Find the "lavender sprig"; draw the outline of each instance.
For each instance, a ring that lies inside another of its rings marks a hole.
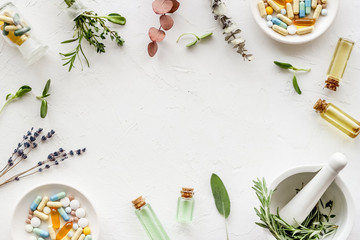
[[[225,41],[226,41],[234,46],[234,48],[238,48],[237,53],[241,54],[244,60],[246,60],[250,61],[254,58],[252,54],[249,54],[245,48],[245,40],[239,36],[238,35],[241,31],[237,26],[232,20],[231,18],[227,16],[227,8],[225,4],[222,0],[212,0],[212,7],[215,20],[219,20],[222,25],[224,31],[223,34],[225,34]]]

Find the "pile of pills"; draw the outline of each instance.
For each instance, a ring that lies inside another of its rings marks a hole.
[[[0,24],[3,36],[8,38],[11,42],[19,46],[20,46],[30,37],[29,32],[31,29],[19,13],[15,12],[10,7],[3,9],[0,13]]]
[[[89,227],[89,223],[86,217],[86,210],[80,206],[80,202],[71,195],[68,195],[64,192],[60,192],[50,197],[46,196],[37,196],[31,204],[28,217],[26,221],[25,231],[32,234],[29,240],[43,240],[47,239],[56,240],[92,240],[91,230]],[[42,223],[47,226],[47,231],[41,228]]]
[[[315,23],[321,15],[327,15],[327,0],[262,0],[258,2],[258,7],[261,17],[265,18],[267,22],[267,26],[271,28],[276,32],[284,36],[297,34],[302,35],[310,33],[314,30]],[[273,15],[275,12],[275,16]]]

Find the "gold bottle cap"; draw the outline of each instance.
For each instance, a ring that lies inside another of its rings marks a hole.
[[[324,82],[326,83],[325,88],[327,88],[331,90],[336,91],[337,87],[339,87],[339,83],[338,79],[336,79],[332,77],[328,77],[328,79]]]
[[[143,197],[141,196],[131,202],[133,203],[133,204],[136,209],[139,209],[145,205],[146,203]]]
[[[181,197],[186,198],[192,198],[194,194],[194,189],[192,188],[184,188],[183,186],[181,193]]]
[[[322,113],[323,112],[326,110],[328,104],[327,104],[325,100],[319,99],[315,104],[313,108],[318,112]]]

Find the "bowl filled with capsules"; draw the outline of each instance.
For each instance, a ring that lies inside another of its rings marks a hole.
[[[265,33],[272,38],[277,41],[288,44],[300,44],[312,41],[322,35],[332,24],[337,14],[340,0],[249,0],[252,14],[256,22]]]
[[[11,224],[11,235],[13,240],[25,239],[36,240],[50,239],[55,240],[67,239],[68,240],[95,240],[99,239],[98,219],[94,208],[88,199],[81,192],[70,186],[59,184],[46,184],[34,188],[23,196],[17,205],[14,212]]]

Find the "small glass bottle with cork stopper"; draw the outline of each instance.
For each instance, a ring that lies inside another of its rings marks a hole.
[[[315,110],[320,113],[321,117],[323,118],[336,127],[351,137],[354,138],[360,133],[360,122],[356,120],[340,109],[331,103],[327,103],[325,100],[319,99],[314,106]]]
[[[135,213],[140,221],[150,239],[153,240],[170,240],[161,223],[152,208],[150,204],[146,203],[143,197],[141,196],[136,199],[132,201],[133,204],[135,208]]]
[[[176,218],[178,222],[183,223],[191,223],[193,219],[194,206],[195,202],[194,197],[193,199],[194,193],[194,189],[192,188],[182,188],[181,195],[178,199],[177,207],[177,211]]]
[[[340,38],[339,38],[332,60],[327,73],[327,80],[324,82],[326,83],[325,88],[327,88],[331,90],[336,91],[337,87],[339,87],[339,82],[341,81],[347,65],[348,60],[352,51],[353,45],[354,47],[354,42],[348,39]]]

